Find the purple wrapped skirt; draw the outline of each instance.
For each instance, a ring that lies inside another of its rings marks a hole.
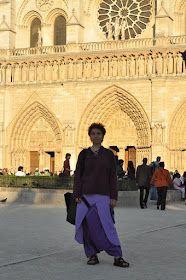
[[[91,207],[89,210],[83,201],[77,205],[76,219],[75,240],[79,243],[84,245],[85,252],[87,257],[89,257],[104,250],[109,254],[113,256],[122,256],[122,253],[118,236],[110,213],[110,197],[103,195],[99,195],[83,195],[89,203]]]

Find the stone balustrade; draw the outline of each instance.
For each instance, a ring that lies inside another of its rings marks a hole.
[[[47,57],[33,58],[11,59],[0,62],[0,84],[18,84],[33,83],[58,82],[62,81],[85,80],[118,78],[116,79],[124,78],[129,79],[160,76],[181,76],[186,74],[185,62],[183,61],[182,54],[185,48],[177,48],[173,49],[169,48],[170,49],[162,49],[147,51],[148,50],[140,51],[123,51],[113,54],[112,52],[105,54],[97,54],[93,53],[87,54],[70,54],[63,57],[56,56],[51,58],[50,56]],[[61,46],[59,46],[59,51]]]
[[[164,37],[141,39],[120,40],[116,41],[108,41],[88,43],[75,44],[71,44],[59,46],[46,46],[34,48],[23,48],[7,50],[0,50],[0,57],[12,57],[23,56],[42,55],[46,55],[63,53],[76,52],[87,52],[92,51],[90,52],[102,51],[130,49],[141,48],[145,48],[162,46],[167,47],[167,46],[180,45],[186,45],[186,36],[172,36],[170,37]]]

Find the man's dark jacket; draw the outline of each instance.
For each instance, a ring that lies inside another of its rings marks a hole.
[[[150,187],[151,173],[151,168],[147,165],[143,164],[137,167],[136,178],[136,183],[138,183],[138,186],[141,187]]]

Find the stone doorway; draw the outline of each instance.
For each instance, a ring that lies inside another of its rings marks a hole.
[[[39,153],[36,151],[31,151],[30,154],[30,172],[34,173],[37,167],[39,170]]]
[[[135,169],[136,169],[136,150],[134,146],[132,147],[133,146],[128,146],[125,150],[125,169],[123,170],[127,170],[128,162],[131,161],[132,161]]]

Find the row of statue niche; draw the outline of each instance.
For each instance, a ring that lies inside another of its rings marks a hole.
[[[142,54],[138,56],[138,58],[133,55],[129,57],[124,56],[116,57],[118,56],[100,58],[98,57],[93,60],[89,58],[85,60],[80,59],[76,60],[71,59],[67,61],[63,60],[50,62],[51,61],[41,62],[41,61],[36,64],[34,62],[18,64],[11,65],[11,64],[6,65],[6,82],[11,83],[12,81],[16,82],[35,81],[36,78],[37,81],[50,80],[73,79],[90,78],[111,77],[122,76],[120,77],[140,75],[138,76],[157,74],[170,74],[174,73],[179,74],[183,73],[183,61],[181,53],[178,53],[175,57],[170,53],[164,56],[160,52],[156,56],[150,55],[146,57]],[[3,66],[0,65],[0,82],[3,82],[2,76]]]
[[[106,25],[107,35],[107,39],[109,40],[113,40],[114,37],[115,40],[119,40],[120,36],[122,40],[125,40],[125,33],[126,25],[126,21],[124,18],[121,22],[121,24],[120,25],[119,18],[118,16],[115,21],[115,22],[111,23],[113,22],[107,21]]]

